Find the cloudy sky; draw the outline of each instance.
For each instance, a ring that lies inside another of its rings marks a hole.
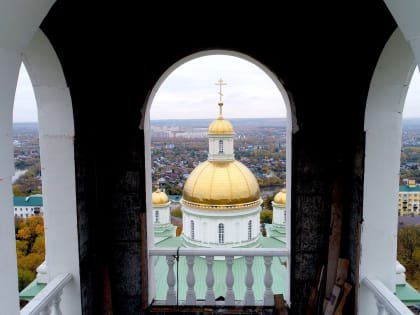
[[[157,92],[153,101],[150,114],[152,119],[197,118],[214,118],[218,115],[219,87],[216,83],[221,78],[226,84],[222,88],[224,106],[223,113],[226,118],[271,117],[285,117],[286,111],[282,96],[271,79],[258,67],[244,59],[228,56],[215,55],[197,58],[182,65],[173,71],[163,83]],[[25,68],[22,65],[15,97],[14,122],[26,122],[37,121],[36,105],[31,83]],[[420,117],[420,81],[419,74],[416,68],[407,96],[403,114],[404,118],[415,117]]]

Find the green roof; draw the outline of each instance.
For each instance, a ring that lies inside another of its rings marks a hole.
[[[19,293],[19,296],[20,300],[30,301],[31,299],[35,297],[35,295],[39,293],[46,285],[47,284],[38,283],[36,279],[35,279],[26,287]]]
[[[31,196],[26,196],[28,197],[20,196],[14,196],[13,201],[14,207],[39,207],[43,206],[43,202],[42,195],[33,195]]]
[[[396,294],[399,299],[405,304],[408,306],[420,303],[420,293],[415,290],[410,284],[406,282],[406,284],[398,285],[396,287]]]
[[[160,242],[155,244],[155,246],[159,247],[172,248],[170,247],[176,248],[182,246],[182,239],[179,237],[171,237],[160,241]]]
[[[408,193],[409,192],[420,192],[420,186],[418,185],[417,185],[414,187],[410,187],[407,185],[400,185],[399,188],[399,192],[404,192]]]

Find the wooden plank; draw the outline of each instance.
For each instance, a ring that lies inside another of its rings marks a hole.
[[[347,259],[340,258],[338,259],[337,270],[336,279],[335,283],[340,286],[343,286],[346,280],[347,280],[349,265],[349,260]]]
[[[286,304],[284,300],[283,294],[275,294],[274,297],[274,302],[275,310],[274,314],[277,315],[286,315],[288,314]]]
[[[325,315],[333,315],[334,313],[335,308],[338,303],[339,295],[340,297],[341,287],[337,285],[334,285],[334,286],[328,300],[324,314]]]
[[[340,302],[334,314],[335,315],[342,315],[343,309],[345,305],[347,298],[352,288],[352,285],[346,282],[345,281],[343,288],[343,294],[341,298]]]
[[[341,234],[342,222],[343,211],[342,204],[342,186],[339,180],[334,181],[332,196],[331,217],[331,231],[329,241],[329,247],[328,254],[326,279],[325,292],[325,297],[329,297],[335,284],[336,275],[337,271],[337,265],[340,253]]]
[[[324,265],[322,265],[320,269],[318,271],[316,277],[316,281],[315,285],[311,286],[310,296],[309,296],[307,309],[306,310],[306,315],[310,315],[314,314],[314,311],[316,307],[319,302],[320,291],[320,287],[324,277]]]

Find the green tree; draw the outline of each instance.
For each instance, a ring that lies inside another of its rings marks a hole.
[[[397,257],[401,264],[406,268],[406,272],[407,280],[415,280],[419,270],[420,266],[420,226],[408,226],[400,229],[398,233],[397,248]]]
[[[25,269],[18,269],[18,281],[19,291],[23,290],[26,286],[32,282],[35,277],[35,273],[29,270]]]
[[[182,212],[181,207],[178,207],[176,208],[171,211],[171,215],[175,217],[182,218]]]
[[[260,214],[260,222],[262,223],[266,223],[271,224],[272,222],[272,210],[270,210],[264,209],[266,210],[262,210]]]
[[[263,199],[262,208],[265,209],[272,210],[272,203],[270,203],[274,200],[275,194],[271,194],[273,195],[269,195],[264,198]]]

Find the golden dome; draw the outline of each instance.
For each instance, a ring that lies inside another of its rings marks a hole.
[[[276,194],[274,198],[274,202],[280,205],[285,205],[286,203],[286,189],[283,188],[281,191]]]
[[[213,161],[206,161],[198,165],[189,176],[184,186],[183,193],[183,199],[188,202],[204,205],[235,205],[253,202],[260,200],[260,191],[258,183],[255,177],[247,167],[239,161],[234,160],[225,162]]]
[[[165,192],[160,191],[160,189],[157,189],[156,191],[152,193],[152,204],[155,205],[165,205],[169,203],[169,199]]]
[[[232,125],[229,121],[224,119],[223,116],[219,116],[218,119],[214,120],[210,125],[208,129],[208,134],[225,134],[230,135],[234,134],[234,130]]]

